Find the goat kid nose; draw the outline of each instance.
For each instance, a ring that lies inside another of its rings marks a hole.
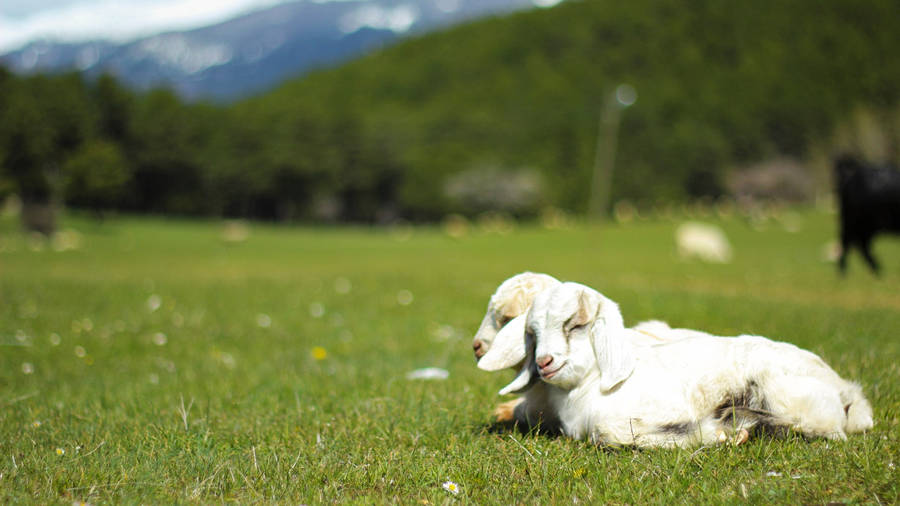
[[[477,351],[481,349],[483,345],[484,344],[480,341],[475,341],[472,346],[474,351]]]
[[[543,369],[550,365],[553,361],[553,357],[549,355],[545,355],[537,358],[536,363],[540,369]]]

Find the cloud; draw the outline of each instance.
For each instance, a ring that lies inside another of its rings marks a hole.
[[[285,2],[287,0],[91,0],[61,6],[14,17],[10,15],[0,15],[0,53],[8,52],[37,39],[45,39],[72,42],[102,39],[123,42],[165,31],[190,29],[224,21],[242,13]]]
[[[360,7],[344,16],[339,20],[339,29],[345,33],[352,33],[364,27],[379,29],[388,29],[400,33],[407,31],[415,22],[419,15],[415,6],[406,4],[399,5],[395,7],[382,7],[374,4]]]
[[[543,8],[547,8],[552,7],[562,2],[562,0],[532,0],[532,2],[535,6]]]

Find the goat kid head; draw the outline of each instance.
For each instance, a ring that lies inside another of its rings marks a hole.
[[[499,286],[489,301],[486,314],[473,339],[473,350],[480,368],[491,371],[511,367],[517,367],[522,358],[506,366],[495,366],[499,357],[494,360],[488,360],[494,364],[482,366],[483,357],[493,348],[498,333],[501,329],[515,318],[526,313],[536,295],[547,288],[559,284],[558,280],[549,275],[529,272],[523,272],[508,279]],[[518,342],[518,347],[522,347],[521,334]],[[513,345],[517,343],[507,343],[507,347]],[[507,359],[503,358],[501,363],[506,363]],[[503,355],[497,353],[493,355]]]
[[[523,392],[539,380],[566,390],[579,386],[589,375],[596,374],[602,391],[609,391],[630,376],[634,368],[634,355],[632,347],[626,336],[623,320],[616,304],[593,289],[577,283],[563,283],[538,295],[527,315],[525,326],[526,358],[519,375],[499,393]]]

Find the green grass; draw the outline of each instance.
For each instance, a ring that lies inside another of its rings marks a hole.
[[[73,503],[272,502],[295,503],[671,503],[895,503],[900,501],[900,338],[900,242],[886,237],[875,243],[886,273],[879,279],[867,273],[856,255],[844,280],[821,257],[822,246],[834,237],[834,216],[806,212],[800,232],[790,233],[774,222],[761,232],[736,219],[721,221],[735,248],[735,261],[725,266],[678,261],[672,240],[676,222],[661,220],[553,231],[524,226],[505,236],[477,232],[456,240],[431,227],[404,233],[367,229],[299,228],[253,225],[245,243],[224,243],[220,223],[121,218],[100,225],[72,216],[63,223],[82,232],[82,248],[69,251],[33,251],[10,218],[0,219],[0,502]],[[475,369],[469,341],[498,282],[522,270],[543,271],[591,285],[619,303],[629,325],[650,317],[722,334],[752,332],[792,342],[819,353],[844,377],[860,381],[875,410],[875,430],[842,442],[791,438],[754,440],[743,446],[669,450],[608,449],[566,439],[523,434],[492,426],[490,413],[511,373],[488,374]],[[407,381],[406,372],[431,365],[449,370],[447,381]],[[456,497],[441,489],[448,479],[460,485]]]

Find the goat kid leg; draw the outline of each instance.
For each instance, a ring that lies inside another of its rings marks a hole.
[[[871,406],[867,399],[863,395],[862,389],[857,383],[847,382],[845,386],[841,389],[842,399],[845,406],[846,419],[845,431],[849,433],[865,432],[873,427],[873,415]]]
[[[524,397],[520,397],[500,404],[493,410],[493,415],[498,423],[510,423],[515,421],[515,408],[524,401]]]
[[[766,399],[773,414],[791,424],[792,429],[800,432],[806,436],[845,440],[846,436],[844,429],[846,416],[839,392],[834,386],[815,378],[805,377],[784,377],[770,383]]]

